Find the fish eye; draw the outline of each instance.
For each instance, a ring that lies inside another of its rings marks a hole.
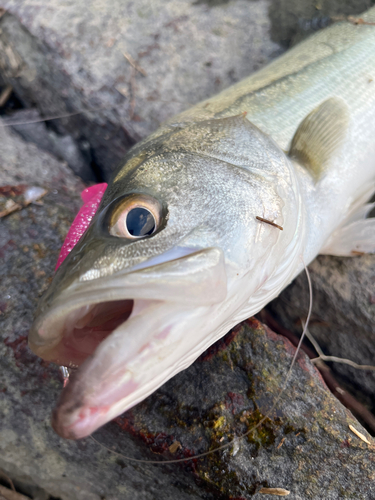
[[[160,225],[161,217],[161,206],[159,202],[150,196],[138,194],[133,194],[122,199],[115,207],[110,217],[109,228],[110,234],[114,236],[132,239],[139,239],[151,235],[157,230]]]
[[[156,226],[156,222],[154,217],[152,213],[146,208],[137,207],[129,211],[126,218],[126,223],[127,229],[130,235],[135,237],[139,237],[149,235],[153,233]]]

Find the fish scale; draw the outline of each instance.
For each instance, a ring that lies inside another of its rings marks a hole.
[[[260,71],[213,98],[207,100],[172,119],[171,122],[189,120],[198,115],[202,119],[230,116],[236,113],[246,112],[249,120],[274,139],[282,149],[288,150],[292,138],[299,124],[306,115],[319,104],[333,94],[344,99],[350,111],[352,124],[346,147],[336,160],[337,176],[331,175],[328,181],[332,192],[337,192],[337,197],[331,196],[331,208],[327,211],[326,185],[321,191],[321,204],[325,206],[324,214],[320,216],[318,224],[319,230],[314,234],[318,238],[327,239],[327,233],[323,233],[321,221],[326,219],[328,228],[345,209],[341,200],[352,199],[352,194],[364,184],[373,180],[372,168],[366,168],[366,162],[375,156],[375,145],[373,139],[375,135],[375,26],[360,25],[356,26],[350,23],[339,23],[312,36]],[[375,8],[371,8],[362,18],[367,22],[375,22]],[[352,172],[351,180],[343,179],[343,174]],[[357,171],[364,164],[360,177]],[[307,261],[311,260],[310,254],[305,256]],[[374,144],[373,149],[368,146]]]

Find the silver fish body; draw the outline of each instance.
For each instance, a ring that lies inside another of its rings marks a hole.
[[[374,190],[375,170],[375,27],[340,23],[309,39],[264,69],[229,89],[172,119],[130,151],[115,174],[87,231],[59,269],[51,287],[42,299],[30,337],[30,346],[39,356],[67,366],[79,366],[64,391],[54,415],[54,428],[65,438],[83,437],[143,399],[171,377],[188,366],[209,346],[240,321],[257,312],[272,299],[320,252],[349,255],[354,251],[375,251],[375,225],[366,216],[369,206],[364,204]],[[375,9],[371,9],[363,18],[375,21]],[[138,224],[130,229],[130,221],[135,218]]]

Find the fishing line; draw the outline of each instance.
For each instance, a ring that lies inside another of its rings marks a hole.
[[[309,324],[312,312],[313,298],[311,278],[308,270],[302,258],[303,264],[307,278],[309,291],[309,309],[304,328],[285,379],[281,389],[271,408],[259,422],[245,433],[235,438],[229,442],[216,448],[190,457],[170,460],[152,460],[138,459],[124,455],[111,449],[97,440],[91,435],[89,436],[96,444],[110,452],[122,458],[133,462],[160,465],[178,463],[205,457],[211,454],[227,448],[241,440],[253,432],[263,424],[271,415],[277,404],[280,400],[284,392],[291,375],[294,364],[298,355]]]
[[[0,123],[2,127],[10,127],[14,126],[27,125],[49,121],[53,120],[66,118],[77,115],[92,111],[96,111],[107,108],[93,108],[91,109],[82,110],[59,115],[52,115],[41,118],[36,119],[17,122],[4,123],[1,121]],[[33,108],[25,108],[28,109],[35,109]]]
[[[39,123],[66,118],[82,114],[98,111],[103,111],[118,110],[118,107],[108,106],[104,106],[100,107],[96,107],[84,109],[77,111],[67,113],[58,115],[47,115],[47,116],[30,120],[21,121],[17,121],[6,123],[3,122],[3,118],[11,118],[11,115],[0,115],[0,126],[5,127],[28,125]],[[169,103],[174,103],[181,104],[185,106],[194,106],[190,103],[173,99],[169,100],[165,99],[158,99],[158,102]],[[23,108],[26,110],[33,110],[37,108]]]

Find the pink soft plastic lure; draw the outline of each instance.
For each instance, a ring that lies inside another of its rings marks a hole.
[[[82,191],[81,196],[84,203],[74,220],[69,230],[62,247],[59,255],[55,270],[56,271],[81,238],[89,225],[99,206],[100,202],[107,187],[108,183],[102,183],[89,187]]]

